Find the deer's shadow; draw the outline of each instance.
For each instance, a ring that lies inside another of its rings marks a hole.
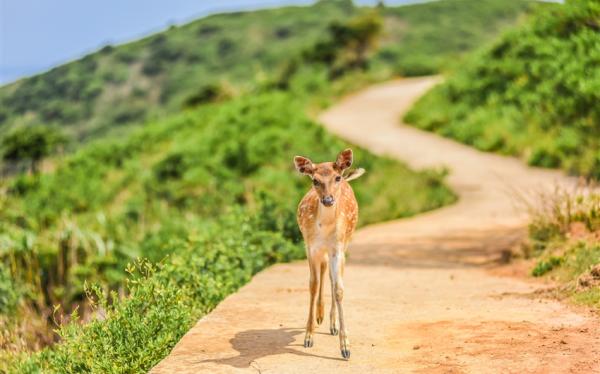
[[[207,363],[212,362],[227,365],[238,368],[247,368],[251,366],[254,361],[260,358],[273,355],[284,354],[289,354],[326,359],[343,361],[343,359],[336,357],[331,357],[316,355],[298,349],[304,349],[301,344],[293,344],[297,335],[305,333],[303,329],[291,328],[280,328],[278,329],[256,329],[243,331],[236,334],[230,341],[232,348],[238,352],[237,356],[219,359],[214,359],[202,360],[201,363]]]

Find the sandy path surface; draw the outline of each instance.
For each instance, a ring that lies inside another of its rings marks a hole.
[[[211,313],[202,319],[186,334],[169,355],[153,369],[151,373],[219,373],[242,372],[278,373],[405,373],[600,373],[600,322],[589,313],[552,300],[537,298],[534,292],[544,285],[528,280],[498,276],[489,270],[500,260],[503,251],[516,244],[523,237],[526,218],[522,210],[514,208],[520,197],[559,185],[571,185],[575,182],[558,172],[531,168],[514,159],[483,153],[435,135],[397,124],[398,120],[411,103],[435,83],[435,77],[395,81],[375,86],[347,98],[323,114],[321,120],[329,130],[376,153],[399,158],[414,168],[446,166],[450,171],[448,182],[461,198],[454,205],[415,217],[366,227],[355,233],[345,274],[346,288],[344,302],[352,355],[349,361],[341,360],[338,337],[330,336],[327,321],[316,330],[314,348],[303,348],[303,340],[308,301],[308,267],[304,262],[276,265],[260,273],[237,293],[227,298]]]

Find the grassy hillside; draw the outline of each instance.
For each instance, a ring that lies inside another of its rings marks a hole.
[[[329,87],[324,70],[311,70],[295,75],[287,91],[267,91],[205,106],[152,123],[124,138],[90,143],[72,155],[56,161],[55,170],[44,174],[19,176],[0,185],[0,287],[9,296],[0,299],[0,322],[6,329],[1,338],[4,358],[11,356],[15,372],[38,370],[68,372],[143,372],[163,357],[195,320],[269,263],[303,257],[295,216],[295,207],[311,182],[295,174],[291,159],[294,154],[305,154],[316,160],[329,160],[348,145],[327,133],[304,114],[310,99],[328,95]],[[443,175],[431,171],[413,172],[396,162],[356,149],[356,164],[367,169],[367,175],[354,185],[361,207],[360,224],[407,216],[449,203],[455,199],[442,183]],[[13,361],[21,352],[41,347],[57,338],[51,331],[53,323],[75,319],[91,322],[83,327],[74,323],[61,330],[62,343],[28,359]],[[104,317],[96,320],[97,312]]]
[[[508,33],[490,47],[480,52],[442,84],[423,97],[407,115],[405,120],[422,128],[448,136],[483,150],[521,156],[531,164],[547,167],[561,167],[571,172],[600,179],[600,84],[600,1],[567,0],[565,4],[540,9],[530,22],[516,30]]]
[[[181,26],[177,26],[135,42],[117,46],[108,46],[79,60],[55,68],[47,72],[0,88],[0,137],[15,126],[36,125],[58,125],[76,140],[98,136],[110,130],[117,131],[165,113],[177,111],[194,97],[231,96],[247,90],[283,70],[290,59],[300,55],[322,37],[333,22],[346,20],[362,10],[345,0],[318,1],[311,7],[295,7],[214,15]],[[489,40],[502,30],[516,22],[529,7],[530,2],[518,0],[444,0],[436,2],[393,8],[380,9],[383,18],[384,32],[371,65],[380,75],[401,74],[410,75],[436,73],[465,52]]]

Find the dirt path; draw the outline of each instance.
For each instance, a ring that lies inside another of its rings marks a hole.
[[[313,348],[305,349],[302,345],[308,298],[308,268],[303,262],[273,266],[257,275],[250,283],[224,301],[190,330],[167,357],[153,369],[151,373],[244,372],[281,373],[401,373],[405,372],[448,373],[600,373],[600,323],[588,313],[550,300],[536,298],[533,292],[543,286],[532,281],[493,275],[489,268],[501,257],[502,251],[517,243],[522,236],[526,217],[514,209],[515,197],[552,186],[556,183],[569,184],[574,182],[558,172],[528,168],[517,160],[479,152],[470,148],[406,126],[398,126],[398,119],[414,100],[435,83],[434,77],[390,82],[370,88],[346,99],[323,114],[321,119],[331,131],[376,153],[397,157],[415,168],[446,165],[451,171],[448,184],[461,196],[457,204],[413,218],[370,226],[358,231],[350,248],[350,258],[345,274],[346,293],[344,299],[352,353],[351,361],[343,361],[339,353],[338,338],[329,335],[326,322],[318,328]]]

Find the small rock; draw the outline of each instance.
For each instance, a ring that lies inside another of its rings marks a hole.
[[[564,340],[561,340],[560,343],[562,344],[566,344],[568,343]]]
[[[421,348],[420,347],[419,345],[414,345],[413,348],[413,350],[417,350]]]

